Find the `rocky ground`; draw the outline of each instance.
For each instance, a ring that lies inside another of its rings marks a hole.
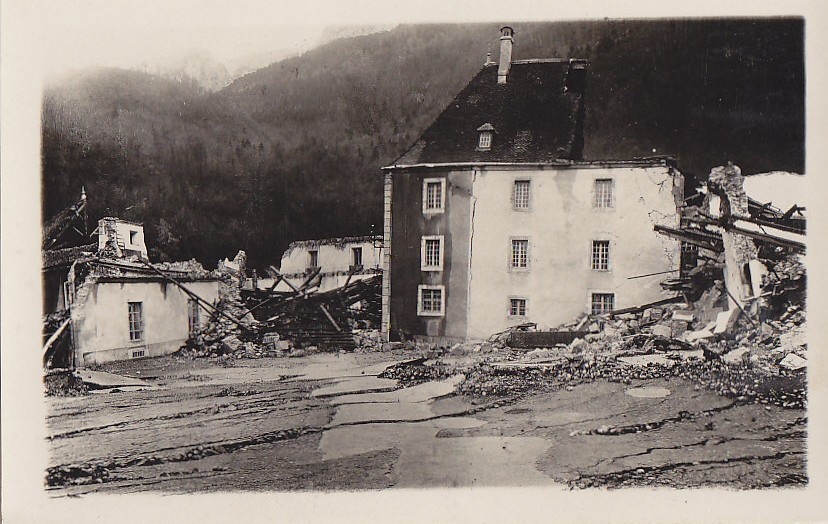
[[[162,491],[166,492],[375,489],[394,487],[565,485],[574,488],[641,486],[764,488],[807,484],[805,388],[803,373],[784,374],[773,380],[751,374],[747,366],[708,363],[698,354],[628,354],[557,349],[523,352],[469,347],[433,354],[401,347],[380,351],[237,360],[195,359],[174,356],[115,363],[103,370],[147,381],[146,388],[98,390],[75,396],[50,396],[48,421],[51,462],[45,481],[53,496],[100,492]]]

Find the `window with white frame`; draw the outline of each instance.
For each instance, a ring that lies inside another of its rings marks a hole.
[[[128,302],[128,309],[129,335],[131,342],[141,342],[144,338],[144,330],[143,307],[142,302]]]
[[[445,305],[445,287],[441,285],[420,285],[418,288],[418,315],[423,316],[443,316]]]
[[[188,299],[188,331],[190,336],[194,335],[200,326],[200,314],[198,301],[194,299]]]
[[[442,271],[443,267],[443,253],[444,237],[440,235],[423,236],[421,244],[421,269],[424,271]]]
[[[592,293],[591,298],[591,315],[599,315],[609,313],[614,310],[614,293]]]
[[[511,246],[510,267],[514,269],[524,269],[528,268],[528,255],[529,239],[513,238],[511,240]]]
[[[526,317],[527,302],[526,298],[510,298],[509,317]]]
[[[487,150],[491,148],[492,142],[492,131],[482,131],[479,135],[479,139],[478,148],[482,150]]]
[[[440,213],[444,212],[445,202],[445,186],[446,182],[445,178],[425,178],[423,184],[423,213]]]
[[[592,242],[592,255],[591,260],[592,270],[601,271],[607,271],[610,269],[609,264],[609,258],[610,242],[605,240],[597,240]]]
[[[596,179],[594,182],[594,208],[608,209],[614,207],[613,188],[613,179]]]
[[[513,207],[516,209],[530,209],[530,180],[515,180],[513,188]]]

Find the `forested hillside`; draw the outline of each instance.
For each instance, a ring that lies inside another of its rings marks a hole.
[[[83,184],[89,193],[91,218],[113,215],[144,222],[152,257],[180,259],[195,257],[209,266],[243,248],[257,267],[276,261],[290,240],[381,232],[381,168],[402,153],[482,66],[487,48],[498,59],[498,24],[401,26],[387,32],[342,39],[244,76],[215,94],[191,82],[178,82],[131,71],[101,69],[46,88],[43,107],[43,153],[44,219],[76,199]],[[571,57],[589,58],[585,158],[625,158],[658,154],[675,154],[683,171],[704,176],[711,167],[732,160],[748,172],[804,169],[804,101],[803,24],[800,20],[729,21],[630,21],[578,23],[516,23],[514,58]]]

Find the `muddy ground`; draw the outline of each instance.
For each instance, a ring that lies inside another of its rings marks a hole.
[[[518,395],[473,397],[456,393],[464,375],[452,375],[403,388],[397,380],[377,377],[389,366],[419,355],[399,351],[355,354],[319,354],[298,358],[239,360],[232,366],[212,360],[188,360],[172,356],[115,363],[104,370],[145,380],[151,387],[141,390],[103,390],[78,397],[49,397],[48,430],[52,464],[45,478],[50,494],[57,497],[87,493],[322,490],[369,490],[394,487],[508,486],[563,485],[573,488],[639,486],[763,488],[806,485],[806,415],[804,409],[748,402],[716,394],[680,377],[642,379],[623,384],[600,379],[545,391],[531,390]]]

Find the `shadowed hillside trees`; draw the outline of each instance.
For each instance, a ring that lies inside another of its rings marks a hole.
[[[211,93],[191,81],[176,81],[118,69],[97,69],[47,87],[43,103],[43,217],[48,218],[76,199],[83,184],[90,195],[90,219],[111,215],[144,222],[151,254],[159,258],[197,259],[210,266],[244,248],[254,268],[275,262],[291,240],[381,232],[381,168],[398,157],[481,68],[488,48],[498,57],[498,24],[400,26],[390,31],[338,40],[244,76],[219,92]],[[514,58],[573,57],[589,59],[584,157],[594,159],[673,154],[686,173],[705,175],[711,167],[733,159],[748,173],[779,169],[804,171],[804,94],[803,21],[799,20],[733,20],[602,21],[582,23],[513,23],[517,31]]]

